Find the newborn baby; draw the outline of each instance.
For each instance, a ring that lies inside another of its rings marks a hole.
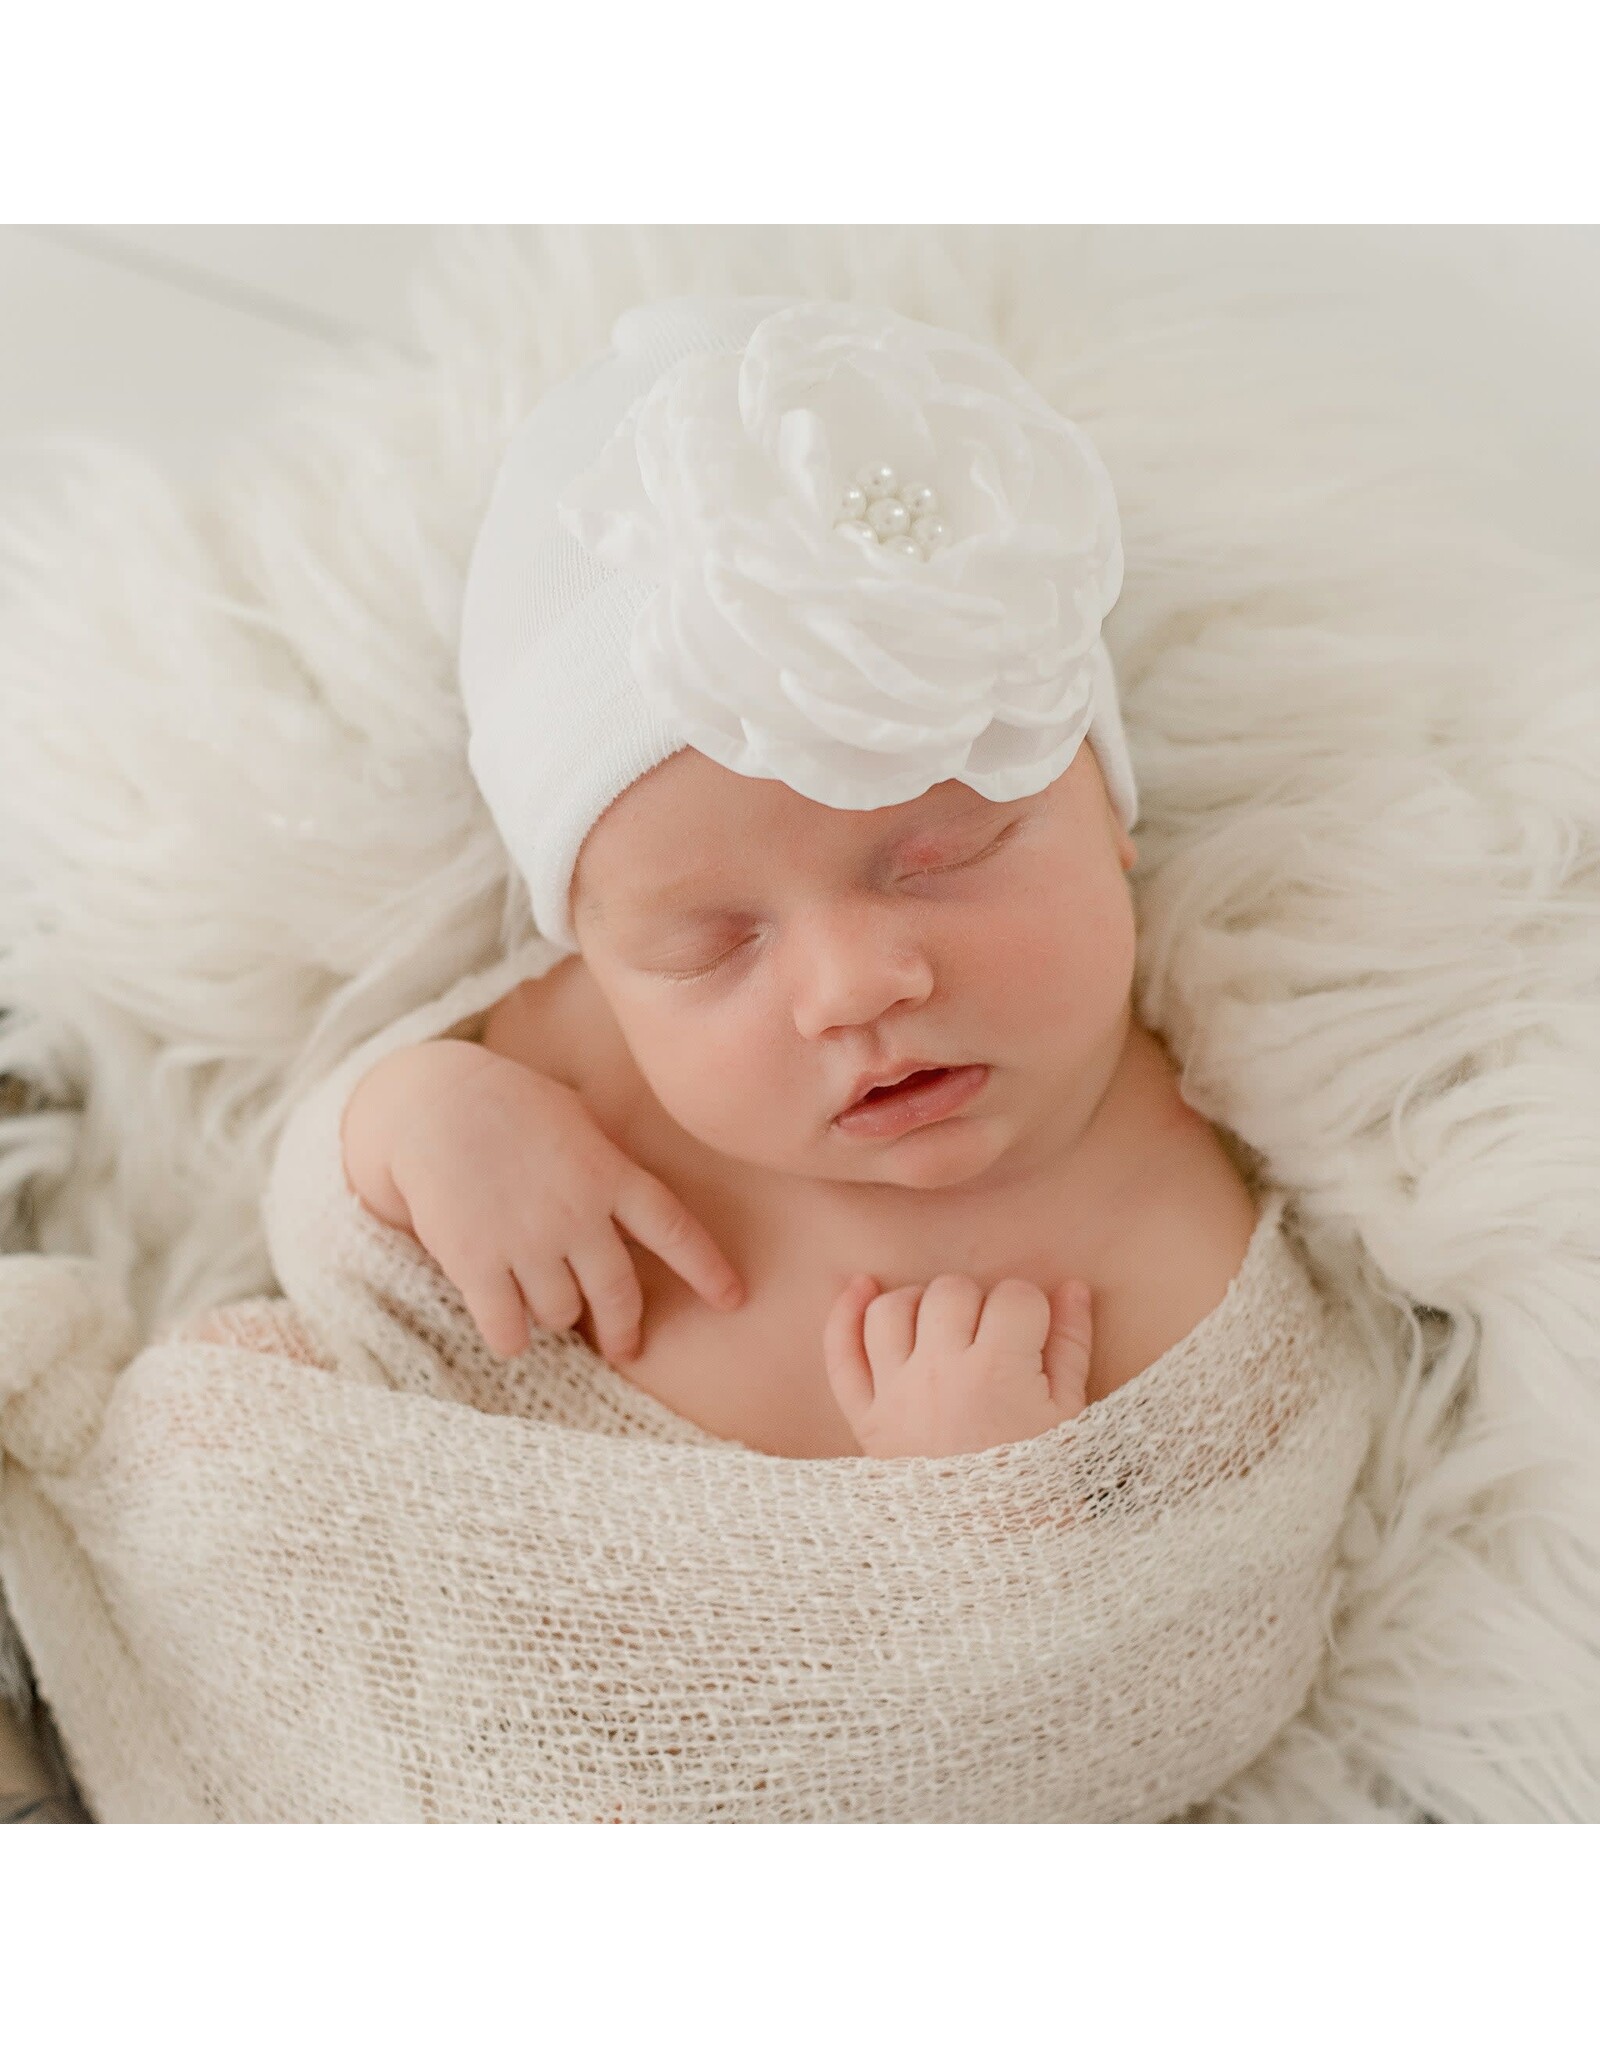
[[[417,1237],[457,1284],[489,1348],[509,1357],[527,1344],[527,1320],[579,1333],[649,1393],[714,1434],[789,1457],[940,1455],[1020,1439],[1051,1428],[1143,1371],[1216,1306],[1240,1266],[1257,1220],[1256,1205],[1212,1128],[1184,1102],[1164,1047],[1132,1019],[1134,845],[1112,811],[1094,750],[1087,746],[1037,795],[997,804],[950,780],[899,806],[848,813],[682,750],[625,789],[582,844],[570,898],[581,949],[477,1019],[482,1041],[439,1040],[395,1051],[364,1076],[344,1115],[345,1172],[372,1213]],[[914,1069],[935,1075],[867,1093],[870,1082]]]
[[[1102,627],[1123,575],[1114,495],[1086,439],[991,349],[868,306],[694,299],[635,308],[615,324],[610,354],[547,394],[508,445],[467,578],[459,657],[469,765],[512,866],[469,834],[454,868],[509,889],[504,933],[530,940],[344,1052],[288,1115],[262,1208],[281,1296],[222,1309],[117,1380],[117,1427],[81,1485],[93,1557],[116,1553],[116,1608],[178,1720],[162,1741],[204,1762],[193,1809],[260,1819],[1090,1822],[1171,1820],[1227,1785],[1300,1709],[1329,1645],[1349,1495],[1370,1438],[1368,1357],[1301,1261],[1279,1189],[1255,1201],[1133,1008],[1136,791]],[[235,1773],[215,1764],[216,1672],[232,1670]]]
[[[539,932],[572,955],[494,1006],[476,1044],[445,1040],[393,1052],[354,1091],[343,1128],[349,1186],[377,1217],[413,1234],[455,1282],[491,1350],[518,1355],[534,1323],[580,1334],[651,1395],[711,1433],[789,1457],[953,1455],[1044,1433],[1147,1368],[1219,1305],[1259,1219],[1217,1136],[1182,1100],[1167,1053],[1131,1016],[1135,788],[1102,627],[1124,571],[1114,493],[1094,446],[991,348],[881,309],[833,302],[688,298],[635,307],[615,324],[610,352],[547,395],[509,445],[469,571],[460,656],[472,771],[530,891]]]

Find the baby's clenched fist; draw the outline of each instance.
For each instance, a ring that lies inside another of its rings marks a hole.
[[[857,1275],[836,1298],[824,1331],[825,1365],[834,1397],[866,1455],[879,1457],[950,1456],[1034,1437],[1080,1415],[1086,1402],[1092,1332],[1090,1288],[1079,1279],[1064,1281],[1050,1294],[1022,1278],[1005,1278],[986,1291],[969,1275],[943,1274],[928,1283],[882,1292],[872,1275]]]

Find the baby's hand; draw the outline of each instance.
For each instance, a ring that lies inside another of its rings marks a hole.
[[[950,1456],[1031,1438],[1079,1415],[1085,1406],[1092,1332],[1090,1288],[1082,1280],[1065,1280],[1051,1295],[1019,1278],[1002,1279],[987,1293],[968,1275],[945,1274],[927,1284],[881,1293],[871,1275],[857,1275],[837,1297],[824,1330],[825,1364],[835,1399],[867,1456]]]
[[[597,1346],[615,1365],[639,1355],[643,1290],[623,1232],[668,1265],[711,1306],[730,1310],[743,1299],[743,1284],[703,1224],[670,1188],[616,1147],[573,1088],[482,1047],[451,1041],[429,1041],[387,1054],[353,1092],[344,1115],[345,1164],[352,1191],[382,1220],[409,1232],[454,1282],[488,1349],[501,1358],[516,1357],[530,1342],[529,1322],[564,1331],[592,1315]]]

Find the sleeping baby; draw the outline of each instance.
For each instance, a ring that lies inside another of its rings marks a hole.
[[[459,663],[473,775],[518,877],[503,955],[349,1049],[289,1108],[262,1202],[279,1295],[225,1305],[162,1335],[119,1372],[104,1345],[6,1407],[6,1459],[38,1468],[40,1531],[74,1529],[60,1566],[85,1643],[75,1697],[133,1702],[140,1740],[117,1724],[90,1746],[128,1813],[261,1822],[1139,1822],[1250,1811],[1228,1787],[1257,1760],[1278,1785],[1330,1769],[1321,1713],[1268,1759],[1326,1662],[1342,1585],[1348,1500],[1370,1441],[1367,1357],[1317,1285],[1277,1189],[1257,1203],[1133,1007],[1135,788],[1102,630],[1123,573],[1111,484],[1089,441],[992,349],[875,308],[822,302],[689,298],[634,308],[614,325],[609,352],[552,391],[512,436],[470,564]]]
[[[1214,1130],[1184,1100],[1167,1050],[1133,1015],[1135,789],[1101,626],[1120,588],[1122,559],[1111,483],[1090,442],[992,349],[876,308],[809,301],[687,298],[637,308],[617,322],[610,352],[547,397],[512,441],[472,558],[460,659],[474,773],[560,959],[454,1035],[397,1048],[365,1073],[343,1112],[348,1185],[377,1219],[414,1237],[456,1286],[488,1349],[510,1360],[537,1329],[575,1330],[622,1375],[711,1434],[788,1458],[951,1456],[1042,1435],[1141,1374],[1219,1310],[1267,1222]]]

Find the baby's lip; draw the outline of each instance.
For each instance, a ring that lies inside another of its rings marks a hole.
[[[857,1105],[872,1088],[891,1086],[914,1073],[926,1071],[933,1072],[945,1071],[949,1063],[913,1059],[900,1062],[894,1066],[860,1076],[855,1084],[853,1093],[840,1106],[839,1114]]]

